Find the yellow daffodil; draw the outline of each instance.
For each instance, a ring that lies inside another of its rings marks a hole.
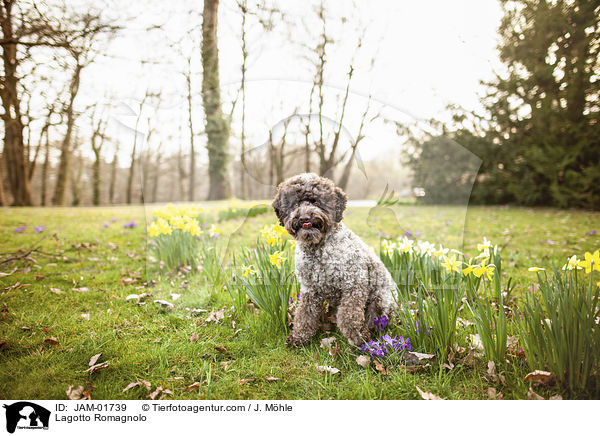
[[[484,237],[484,239],[483,244],[477,244],[477,250],[481,251],[487,249],[489,250],[491,247],[491,242],[486,239],[488,238]]]
[[[296,249],[296,241],[294,240],[290,240],[292,241],[289,241],[290,246],[292,249]]]
[[[592,270],[600,271],[600,250],[597,250],[592,254],[586,251],[585,256],[585,260],[578,262],[578,266],[585,268],[586,274],[590,274]]]
[[[444,256],[448,253],[449,249],[447,248],[443,248],[440,243],[439,249],[433,253],[436,257]]]
[[[485,273],[489,280],[492,280],[493,276],[493,273],[495,269],[495,265],[494,264],[493,264],[486,265],[482,265],[476,266],[473,270],[473,274],[477,277],[481,277]]]
[[[409,253],[411,252],[413,248],[414,240],[408,239],[406,236],[402,238],[404,239],[399,240],[399,242],[397,248],[401,253]]]
[[[574,255],[569,258],[567,263],[562,267],[562,270],[568,270],[570,271],[576,268],[577,269],[581,269],[583,268],[577,264],[581,261],[576,257],[578,256]]]
[[[273,231],[283,236],[287,235],[287,230],[282,226],[277,224],[273,226]]]
[[[450,273],[453,271],[460,273],[462,269],[462,262],[457,260],[454,260],[445,256],[443,256],[443,260],[446,260],[441,265],[446,268],[446,272]]]
[[[212,238],[218,238],[221,233],[220,229],[218,229],[213,223],[209,229],[207,233]]]
[[[278,267],[278,268],[281,266],[281,262],[285,260],[286,260],[286,258],[282,256],[282,252],[278,251],[278,252],[269,255],[270,261],[271,264]]]
[[[531,272],[538,272],[545,271],[545,268],[539,267],[532,267],[528,268],[528,271]]]
[[[382,244],[382,248],[383,252],[390,256],[393,254],[394,250],[398,249],[397,248],[397,244],[392,241],[383,239]]]
[[[242,274],[244,277],[248,277],[251,274],[255,275],[257,272],[253,267],[253,265],[249,265],[251,266],[242,266]]]
[[[480,266],[478,265],[470,265],[470,264],[462,270],[463,275],[466,276],[472,272],[476,268]]]

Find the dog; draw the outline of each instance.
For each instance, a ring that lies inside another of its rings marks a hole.
[[[300,300],[293,317],[293,328],[286,341],[288,345],[299,347],[307,344],[319,329],[325,300],[331,313],[335,314],[337,327],[352,345],[359,346],[369,340],[371,331],[375,329],[374,319],[384,317],[389,318],[397,306],[393,292],[396,286],[390,274],[374,251],[346,226],[342,222],[348,196],[330,180],[312,173],[306,173],[291,177],[280,184],[272,205],[280,223],[296,241],[295,262],[295,272],[300,284]]]

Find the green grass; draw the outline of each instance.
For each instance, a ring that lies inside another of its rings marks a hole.
[[[107,207],[99,208],[0,209],[0,261],[39,243],[39,248],[27,258],[0,265],[0,272],[7,273],[18,267],[12,275],[0,277],[0,399],[64,399],[69,385],[95,386],[90,396],[95,399],[143,399],[149,392],[140,386],[121,393],[130,382],[142,379],[172,391],[175,399],[419,399],[415,385],[448,399],[486,399],[488,386],[496,387],[508,399],[525,399],[530,385],[521,381],[528,371],[526,363],[516,358],[505,368],[506,386],[486,380],[487,362],[477,358],[473,367],[458,364],[450,371],[435,363],[420,373],[409,373],[397,368],[382,376],[374,368],[364,369],[354,362],[358,354],[337,331],[335,335],[342,354],[332,358],[318,342],[333,333],[323,332],[308,346],[300,350],[286,347],[284,335],[250,310],[234,311],[228,291],[210,287],[202,274],[186,276],[146,270],[147,258],[145,223],[146,211],[143,207]],[[500,207],[471,207],[466,215],[461,208],[406,205],[372,211],[365,207],[347,210],[345,222],[370,245],[378,248],[380,236],[397,237],[409,231],[424,239],[473,254],[484,236],[503,248],[503,271],[516,282],[515,295],[520,298],[537,276],[526,268],[554,261],[561,267],[568,255],[599,249],[600,236],[588,234],[600,224],[600,213]],[[272,213],[246,219],[235,219],[220,223],[227,260],[239,247],[252,245],[263,226],[276,222]],[[91,356],[102,352],[99,362],[109,360],[109,366],[90,375],[86,371]],[[210,310],[229,307],[221,323],[203,323]],[[124,299],[128,294],[152,293],[143,306]],[[342,374],[326,375],[317,372],[315,365],[330,365],[340,369]],[[534,387],[535,392],[546,397],[556,393],[569,394],[557,388]],[[152,302],[155,298],[171,301],[176,307],[168,312]],[[474,330],[472,326],[459,330],[461,345]],[[577,398],[598,398],[598,391],[579,393]],[[139,276],[138,283],[120,283],[121,278]],[[199,390],[183,390],[196,381],[203,383]],[[137,229],[124,229],[123,223],[137,221]],[[44,232],[34,235],[35,225],[48,225]],[[209,310],[197,317],[186,308]],[[137,289],[149,279],[157,280],[155,285]],[[43,342],[52,336],[58,339],[57,346]],[[14,228],[26,225],[27,231],[16,235]],[[509,319],[508,335],[517,331]],[[75,292],[73,288],[87,287],[89,292]],[[61,289],[64,294],[54,294],[49,288]],[[458,315],[466,319],[468,307]],[[170,294],[183,295],[174,301]],[[194,332],[199,340],[189,341]],[[23,286],[9,289],[19,281]]]

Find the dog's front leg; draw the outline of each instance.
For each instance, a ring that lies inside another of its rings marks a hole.
[[[293,327],[291,334],[287,337],[286,344],[296,347],[304,345],[309,342],[311,338],[315,335],[320,325],[320,316],[323,305],[323,298],[308,292],[306,293],[302,292],[300,302],[294,314]]]
[[[352,345],[359,346],[368,341],[370,335],[365,320],[365,311],[368,295],[367,291],[362,289],[354,289],[345,292],[343,295],[339,305],[336,318],[338,327],[342,333]]]

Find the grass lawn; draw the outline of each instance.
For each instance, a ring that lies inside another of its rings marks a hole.
[[[505,383],[487,376],[487,361],[478,358],[471,364],[457,364],[451,370],[434,360],[430,366],[413,374],[397,367],[382,375],[374,367],[362,368],[355,361],[361,350],[353,349],[339,333],[323,332],[306,348],[290,349],[284,345],[286,333],[272,329],[262,316],[250,310],[235,312],[228,292],[208,286],[205,275],[170,274],[147,266],[146,227],[147,210],[142,207],[0,209],[0,358],[0,399],[65,399],[68,386],[83,386],[94,399],[144,399],[159,386],[171,392],[161,398],[177,399],[420,399],[415,386],[447,399],[488,399],[488,388],[493,387],[507,399],[527,399],[530,384],[522,380],[529,371],[523,359],[511,358],[504,371]],[[345,223],[377,250],[381,236],[397,237],[408,232],[415,237],[473,254],[484,235],[503,250],[504,272],[516,282],[515,296],[522,297],[536,277],[527,267],[564,264],[568,256],[600,248],[600,214],[580,211],[502,207],[470,207],[467,212],[459,208],[403,205],[379,210],[358,207],[347,210]],[[222,245],[230,255],[255,240],[264,225],[276,222],[273,212],[246,219],[235,219],[219,223]],[[332,357],[326,348],[320,348],[320,339],[333,335],[341,352]],[[533,387],[543,397],[569,394],[558,387]],[[109,366],[86,372],[91,356],[102,353],[96,363],[107,362]],[[472,325],[461,328],[459,346],[466,346],[468,334],[477,333]],[[227,307],[220,322],[205,321],[210,311]],[[153,295],[141,306],[126,296],[145,292]],[[342,371],[338,374],[319,373],[315,365],[332,366]],[[600,398],[597,388],[577,394],[577,398]],[[151,382],[151,391],[139,385],[122,392],[130,383],[142,380]],[[34,247],[38,248],[25,258],[5,262]],[[168,300],[175,308],[163,309],[154,299]],[[43,232],[34,233],[35,226],[48,226]],[[124,228],[125,223],[136,221],[136,228]],[[509,321],[509,334],[514,334],[514,327]],[[19,234],[14,229],[28,227]],[[207,310],[198,314],[190,309]],[[467,319],[466,309],[459,315]]]

